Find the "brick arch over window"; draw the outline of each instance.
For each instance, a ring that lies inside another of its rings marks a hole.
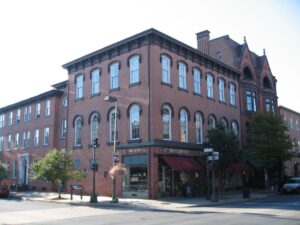
[[[113,61],[109,63],[108,66],[108,73],[110,73],[110,69],[111,65],[115,64],[116,62],[118,65],[119,71],[121,68],[121,62],[119,61]]]
[[[243,73],[244,79],[253,80],[254,79],[253,74],[248,66],[247,66],[243,69]]]
[[[169,103],[165,102],[167,103],[163,103],[161,107],[161,115],[163,115],[163,110],[164,106],[170,107],[169,108],[171,111],[171,115],[173,119],[174,115],[174,110],[173,106]]]
[[[127,59],[127,65],[129,68],[130,64],[130,59],[133,57],[139,57],[139,63],[141,63],[142,59],[141,58],[141,54],[138,54],[137,53],[130,55]]]
[[[196,122],[196,114],[199,113],[201,115],[202,119],[202,124],[204,124],[205,120],[205,118],[203,112],[198,110],[198,111],[195,112],[194,117],[194,122]]]
[[[142,113],[142,108],[140,104],[141,103],[135,102],[134,102],[130,104],[127,109],[127,117],[131,116],[130,115],[130,110],[133,105],[137,105],[139,109],[139,115],[143,114]]]
[[[83,82],[85,79],[85,74],[84,73],[81,73],[77,74],[74,78],[74,83],[77,84],[77,78],[81,76],[83,77]]]
[[[210,118],[214,119],[214,121],[216,126],[217,120],[217,119],[215,115],[211,113],[212,114],[209,114],[208,118],[207,122],[208,120],[208,126],[209,124],[209,120]]]
[[[269,78],[265,76],[263,79],[263,87],[267,89],[272,89],[272,88]]]
[[[173,63],[173,59],[172,58],[169,54],[165,53],[161,53],[160,56],[160,63],[162,63],[162,57],[164,56],[170,59],[170,67],[172,67]]]
[[[98,69],[99,73],[99,78],[101,75],[101,68],[97,67],[96,67],[90,70],[90,79],[92,79],[92,76],[93,72],[97,71]]]
[[[96,114],[98,118],[98,123],[100,123],[101,117],[100,118],[100,113],[96,111],[94,111],[90,113],[88,120],[88,124],[92,124],[91,123],[92,116]]]
[[[107,115],[107,121],[111,120],[110,119],[110,115],[111,111],[112,111],[116,108],[114,107],[112,107],[108,110]],[[117,108],[117,118],[120,119],[121,117],[121,113],[119,108]]]
[[[72,126],[73,124],[73,129],[75,127],[75,123],[78,118],[80,118],[82,122],[81,125],[83,126],[84,123],[83,116],[79,115],[76,115],[73,119]]]
[[[190,121],[190,113],[187,107],[184,106],[180,108],[178,113],[178,117],[180,121],[180,114],[181,110],[184,110],[187,114],[188,121]]]
[[[228,124],[229,126],[228,121],[226,117],[221,117],[219,122],[222,124],[222,121],[224,121],[227,129],[228,129]]]
[[[179,69],[179,65],[180,63],[184,65],[185,65],[186,73],[188,73],[188,65],[185,61],[181,60],[178,60],[177,63],[177,69]]]

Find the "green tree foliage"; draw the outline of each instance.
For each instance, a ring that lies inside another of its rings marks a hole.
[[[79,180],[84,177],[84,172],[81,170],[75,168],[69,152],[62,152],[55,149],[49,151],[45,157],[39,160],[31,165],[32,179],[45,179],[49,181],[53,184],[58,185],[74,179]],[[60,192],[60,187],[59,190]]]
[[[9,174],[9,170],[8,168],[4,163],[0,162],[0,181],[1,181],[8,178]]]
[[[219,153],[219,160],[218,164],[220,169],[224,169],[232,163],[237,161],[241,159],[241,152],[239,146],[239,142],[236,136],[233,132],[227,131],[226,130],[222,124],[217,124],[216,128],[208,130],[207,139],[208,137],[208,145],[214,149],[214,151],[218,151]]]
[[[259,113],[254,116],[251,122],[250,127],[250,131],[248,137],[248,142],[253,154],[254,158],[260,162],[264,168],[271,169],[275,169],[278,165],[278,164],[290,159],[291,156],[288,150],[292,148],[292,142],[287,132],[288,128],[281,117],[274,116],[273,114]]]

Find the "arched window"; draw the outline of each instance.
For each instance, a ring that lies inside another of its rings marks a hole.
[[[109,115],[109,119],[110,135],[110,142],[114,142],[114,140],[117,140],[117,135],[115,138],[116,132],[116,116],[115,109],[112,109]]]
[[[207,77],[207,97],[212,98],[214,97],[213,92],[213,76],[210,74],[208,74]]]
[[[186,111],[182,109],[180,112],[180,138],[181,142],[188,142],[188,122],[187,113]]]
[[[211,114],[208,118],[208,124],[210,129],[215,129],[216,125],[216,120],[214,116],[212,115]]]
[[[264,77],[263,82],[263,87],[267,89],[271,89],[271,85],[269,79],[266,77]]]
[[[226,117],[225,119],[224,117],[220,119],[220,123],[224,128],[225,131],[227,131],[228,127],[228,123]]]
[[[163,139],[167,140],[171,140],[171,109],[167,106],[163,106],[162,111],[163,128]]]
[[[90,94],[94,95],[99,94],[100,90],[100,69],[95,69],[91,72],[92,86],[92,93]]]
[[[196,132],[196,139],[198,140],[196,140],[198,144],[204,143],[203,142],[203,135],[202,128],[203,120],[202,116],[200,112],[198,112],[195,114],[195,118]]]
[[[76,76],[76,99],[79,99],[83,97],[83,82],[84,78],[83,74],[79,74],[81,75]]]
[[[139,133],[139,124],[140,110],[138,105],[135,104],[131,106],[130,111],[130,138],[131,140],[138,139],[140,138]]]
[[[90,130],[91,128],[90,135],[90,143],[93,144],[93,142],[94,138],[98,138],[98,142],[99,140],[99,134],[98,136],[99,130],[99,122],[100,120],[99,115],[98,113],[94,113],[91,117],[90,122]]]
[[[83,122],[82,117],[78,116],[80,117],[77,117],[74,124],[75,128],[75,146],[82,146],[82,128]]]
[[[254,79],[253,78],[251,71],[249,68],[250,67],[245,67],[243,72],[244,74],[244,78],[250,80]]]
[[[233,133],[233,134],[237,136],[238,132],[238,125],[236,121],[232,121],[231,125],[231,129]]]

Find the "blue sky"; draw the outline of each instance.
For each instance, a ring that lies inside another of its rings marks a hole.
[[[0,19],[1,23],[0,52],[1,71],[0,76],[0,107],[11,104],[49,90],[51,85],[67,79],[67,71],[62,69],[61,65],[120,40],[152,27],[157,29],[191,46],[196,48],[196,33],[208,29],[212,39],[227,34],[239,43],[243,43],[243,37],[246,36],[249,49],[259,55],[263,55],[263,49],[265,49],[273,75],[278,79],[277,89],[279,104],[300,112],[299,90],[300,74],[298,69],[300,48],[300,1],[296,0],[190,0],[181,1],[177,0],[152,1],[136,0],[111,0],[107,1],[93,0],[12,0],[0,2]]]

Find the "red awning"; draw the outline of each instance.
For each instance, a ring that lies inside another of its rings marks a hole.
[[[165,163],[175,171],[198,171],[205,170],[205,168],[192,157],[178,156],[167,156],[163,155],[165,156],[160,156],[165,162]]]
[[[227,172],[235,172],[233,171],[237,172],[248,171],[253,171],[253,169],[247,162],[243,161],[239,161],[235,163],[233,163],[229,166],[226,169]]]

